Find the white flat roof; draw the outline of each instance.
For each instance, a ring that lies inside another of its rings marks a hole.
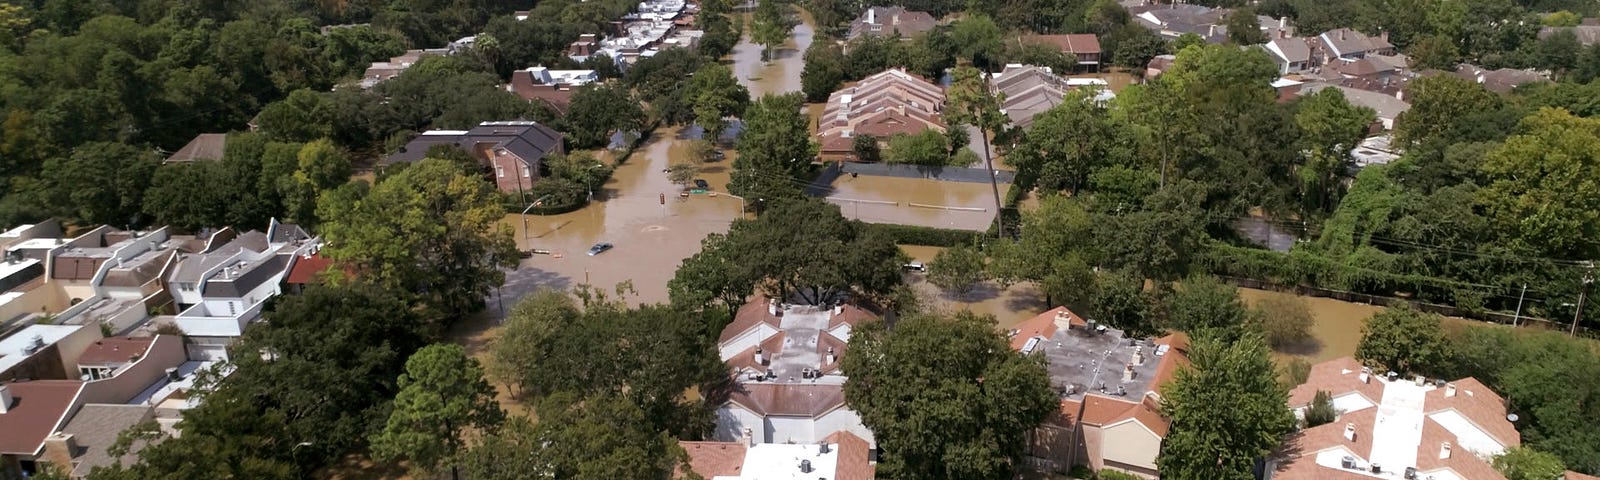
[[[1426,392],[1434,388],[1431,384],[1417,385],[1413,382],[1383,380],[1386,384],[1371,433],[1372,449],[1369,460],[1392,469],[1416,465],[1419,446],[1422,440],[1422,430],[1426,417],[1423,411]]]
[[[821,453],[819,444],[757,444],[746,451],[740,476],[715,476],[712,480],[835,480],[838,460],[838,444],[830,444],[828,453]],[[809,461],[811,469],[810,473],[803,473],[800,467],[802,459]]]
[[[1452,434],[1456,436],[1458,445],[1482,456],[1491,457],[1504,453],[1505,447],[1456,410],[1452,409],[1428,415],[1431,419],[1438,423]]]
[[[33,344],[35,337],[39,337],[46,346],[54,344],[64,338],[84,327],[75,325],[30,325],[10,336],[0,339],[0,371],[6,371],[32,355],[26,353],[26,348]]]
[[[5,278],[41,262],[34,259],[27,259],[20,262],[8,262],[0,261],[0,278]]]
[[[22,241],[10,246],[7,250],[36,249],[49,249],[61,244],[57,238],[33,238]]]

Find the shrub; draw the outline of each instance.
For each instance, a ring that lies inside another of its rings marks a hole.
[[[897,244],[945,247],[950,247],[970,243],[981,233],[972,231],[945,229],[908,225],[880,224],[867,224],[866,228],[879,231],[888,236]]]
[[[1107,469],[1103,469],[1098,472],[1098,479],[1103,480],[1143,480],[1142,477],[1119,471]]]
[[[1302,358],[1294,358],[1282,367],[1287,384],[1285,386],[1288,388],[1293,388],[1306,382],[1309,376],[1311,365],[1308,361]]]
[[[1262,328],[1268,342],[1275,350],[1304,344],[1312,339],[1310,331],[1314,321],[1311,311],[1302,299],[1287,295],[1271,295],[1261,301],[1255,308],[1260,319]]]
[[[1334,421],[1338,413],[1331,404],[1331,396],[1329,392],[1319,390],[1316,393],[1312,402],[1305,412],[1304,416],[1305,428],[1309,428],[1330,423]]]

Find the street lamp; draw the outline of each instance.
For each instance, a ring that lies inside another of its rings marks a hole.
[[[529,237],[528,232],[528,227],[526,217],[531,209],[542,204],[540,203],[552,196],[550,193],[537,199],[522,211],[522,224],[524,232],[524,240],[527,241]]]

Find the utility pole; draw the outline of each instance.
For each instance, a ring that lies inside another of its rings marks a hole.
[[[1586,300],[1587,291],[1594,281],[1593,270],[1592,272],[1593,264],[1588,263],[1590,270],[1585,273],[1580,290],[1580,296],[1576,307],[1576,311],[1569,332],[1569,336],[1575,336],[1576,329],[1581,319]]]
[[[1513,327],[1516,327],[1520,325],[1520,315],[1525,297],[1527,286],[1524,282],[1520,293],[1515,315],[1514,316]]]

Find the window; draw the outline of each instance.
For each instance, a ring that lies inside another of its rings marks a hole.
[[[235,302],[230,301],[225,303],[227,303],[230,316],[237,315],[236,306]]]
[[[523,165],[522,168],[522,176],[525,178],[530,177],[530,171],[527,165]]]
[[[501,177],[502,179],[505,175],[504,174],[504,168],[501,166],[497,165],[496,167],[496,171],[497,177]]]

